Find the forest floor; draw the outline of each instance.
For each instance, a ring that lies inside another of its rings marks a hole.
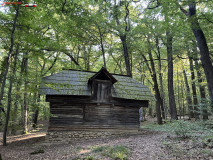
[[[193,139],[189,138],[185,139],[179,139],[164,131],[155,131],[148,128],[143,128],[139,135],[134,135],[128,136],[109,138],[105,139],[101,139],[78,141],[74,141],[68,144],[58,143],[51,144],[44,142],[45,132],[38,132],[27,134],[28,135],[12,136],[8,137],[8,145],[4,148],[1,143],[3,139],[0,139],[0,152],[3,160],[23,160],[27,159],[38,160],[82,160],[93,160],[97,159],[102,160],[117,160],[121,159],[138,160],[148,160],[163,159],[161,160],[174,159],[213,159],[213,151],[212,146],[203,145],[198,139]]]

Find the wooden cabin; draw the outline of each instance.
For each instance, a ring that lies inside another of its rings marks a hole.
[[[104,67],[98,72],[93,72],[70,70],[64,70],[56,74],[49,76],[43,78],[40,90],[40,94],[46,94],[46,101],[50,103],[50,111],[51,115],[49,122],[49,131],[58,131],[67,130],[65,131],[84,130],[89,131],[97,129],[102,130],[138,130],[140,125],[139,116],[139,109],[142,107],[148,107],[148,103],[150,99],[153,99],[153,96],[148,88],[130,77],[123,75],[110,74]]]

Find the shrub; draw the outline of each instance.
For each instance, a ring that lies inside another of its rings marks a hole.
[[[177,137],[185,139],[190,137],[192,136],[191,131],[192,133],[192,128],[193,128],[191,124],[188,122],[183,120],[179,120],[175,122],[174,121],[173,127],[174,125],[173,131]]]

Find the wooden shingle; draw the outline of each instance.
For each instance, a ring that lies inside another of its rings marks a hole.
[[[87,96],[91,96],[91,89],[88,84],[88,80],[96,74],[96,72],[77,71],[73,70],[64,70],[60,72],[50,76],[45,77],[42,79],[42,83],[40,89],[40,94],[51,95],[70,95]],[[116,75],[112,74],[112,75],[117,81],[118,82],[114,83],[111,91],[112,95],[112,97],[124,99],[141,100],[153,100],[154,98],[148,87],[138,82],[130,77],[121,75]]]

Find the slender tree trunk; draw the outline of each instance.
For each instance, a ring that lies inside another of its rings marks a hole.
[[[8,98],[7,111],[5,124],[4,128],[3,139],[3,146],[4,146],[8,145],[6,143],[7,132],[8,126],[10,115],[11,101],[11,99],[12,85],[13,82],[12,81],[12,77],[11,75],[10,85],[9,83]]]
[[[28,53],[29,52],[25,53],[25,57],[23,58],[25,58],[24,65],[25,70],[24,85],[24,108],[23,106],[24,112],[24,134],[28,133],[28,98],[27,100],[28,96],[27,90],[28,80],[27,76],[28,72]]]
[[[105,53],[103,42],[103,35],[99,26],[98,27],[100,39],[100,43],[101,49],[103,55],[104,67],[107,68],[106,66]]]
[[[80,55],[79,57],[80,53],[80,49],[81,51],[80,45],[78,45],[77,54],[76,60],[78,64],[79,63],[79,59]]]
[[[201,98],[201,102],[200,106],[201,104],[202,115],[204,120],[207,120],[208,118],[208,114],[206,100],[205,87],[202,85],[203,81],[202,76],[201,74],[199,65],[197,59],[195,61],[195,65],[197,73],[198,78],[199,88]]]
[[[178,119],[177,115],[177,111],[176,106],[174,94],[173,79],[173,65],[172,48],[172,38],[173,40],[172,36],[170,32],[166,32],[167,38],[167,52],[168,68],[168,86],[169,100],[170,112],[171,116],[171,120],[176,120]]]
[[[149,69],[149,70],[152,75],[152,79],[154,83],[155,97],[157,101],[156,102],[156,108],[157,120],[158,124],[162,124],[161,110],[160,105],[161,107],[162,102],[159,89],[158,86],[156,73],[154,64],[152,56],[150,52],[150,49],[149,51],[149,56],[151,63],[151,68],[150,68],[147,60],[145,56],[142,54],[143,59],[145,60],[146,64]]]
[[[195,78],[194,69],[192,57],[189,56],[190,67],[191,75],[192,87],[193,97],[194,111],[194,115],[195,119],[199,119],[199,112],[198,105],[197,94],[196,89]]]
[[[187,100],[188,105],[189,119],[194,118],[194,113],[192,105],[192,100],[190,95],[191,95],[188,81],[187,76],[185,70],[186,69],[183,69],[184,79],[186,88]]]
[[[38,71],[38,64],[37,66],[38,62],[38,58],[37,60],[36,67],[36,86],[35,84],[36,92],[34,94],[34,101],[36,105],[34,109],[33,119],[32,120],[33,124],[33,128],[36,129],[37,127],[38,121],[39,109],[39,105],[38,107],[40,100],[40,96],[41,95],[37,94],[38,85],[37,87],[38,81],[38,73],[37,75]],[[41,70],[41,76],[42,74],[43,70],[42,72]]]
[[[37,128],[38,122],[39,111],[39,107],[37,105],[33,116],[33,128]],[[36,104],[38,105],[40,101],[40,95],[35,94],[35,95],[37,98],[37,99],[36,102],[37,100]]]
[[[17,119],[18,106],[19,100],[20,102],[20,97],[19,93],[20,91],[20,87],[18,83],[20,82],[17,82],[16,92],[16,96],[14,106],[12,120],[13,123],[12,128],[12,134],[15,134],[16,133]]]
[[[181,104],[180,95],[180,91],[179,78],[179,73],[177,68],[177,90],[178,94],[177,95],[178,102],[179,112],[179,116],[181,120],[181,106],[180,102]]]
[[[6,141],[7,135],[8,126],[10,117],[10,113],[12,98],[12,91],[14,76],[16,71],[16,67],[18,54],[18,46],[17,48],[14,60],[14,65],[12,69],[12,73],[11,73],[9,86],[8,95],[8,100],[7,109],[6,120],[4,128],[3,139],[3,146],[6,146],[7,145]]]
[[[124,36],[120,36],[120,38],[122,42],[124,55],[126,67],[127,75],[131,77],[132,77],[132,74],[130,66],[130,62],[129,57],[127,44],[126,39],[126,35],[122,35]]]
[[[9,66],[9,62],[13,51],[14,43],[14,35],[16,27],[16,25],[19,13],[19,4],[16,11],[16,13],[13,24],[11,35],[10,40],[11,42],[9,51],[6,61],[5,68],[3,76],[1,89],[0,96],[0,104],[2,100],[4,95],[4,90],[6,81],[7,73],[8,75]]]
[[[156,38],[156,45],[157,51],[158,55],[157,53],[158,60],[159,64],[158,62],[159,68],[159,74],[160,86],[161,98],[163,102],[163,104],[162,109],[163,107],[162,113],[165,113],[162,115],[163,119],[167,119],[167,109],[165,101],[165,96],[163,82],[162,70],[161,55],[159,44],[159,40],[157,36]]]
[[[22,78],[24,70],[24,63],[25,59],[23,57],[22,62],[21,69],[19,78],[17,82],[16,91],[16,96],[14,106],[14,111],[13,118],[12,120],[14,125],[12,127],[12,133],[15,133],[15,129],[17,120],[18,113],[17,115],[18,111],[18,103],[20,103],[21,98],[20,93],[22,82]]]
[[[181,107],[182,109],[181,112],[184,120],[184,105],[185,107],[184,102],[184,86],[183,77],[181,76],[182,77],[181,80],[181,92],[182,104]]]

